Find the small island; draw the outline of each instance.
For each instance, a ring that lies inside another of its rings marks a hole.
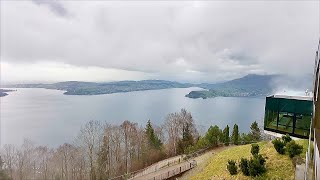
[[[192,91],[186,95],[184,96],[186,97],[195,99],[200,98],[204,99],[217,97],[219,96],[226,97],[231,96],[231,94],[225,93],[210,89],[211,90],[204,90],[196,91]]]

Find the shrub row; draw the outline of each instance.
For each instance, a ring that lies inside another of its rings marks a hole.
[[[297,155],[301,154],[303,150],[303,146],[298,144],[293,140],[291,138],[288,134],[284,136],[283,135],[281,139],[279,138],[274,139],[272,142],[276,151],[280,154],[285,154],[286,151],[291,159],[292,158]]]
[[[260,153],[259,155],[259,145],[257,144],[252,144],[251,148],[251,152],[252,156],[249,161],[247,158],[241,158],[239,165],[239,168],[242,173],[246,176],[251,176],[253,177],[258,176],[265,172],[266,170],[265,164],[266,160]],[[237,174],[237,170],[236,161],[232,160],[228,160],[227,168],[230,174],[233,175]]]

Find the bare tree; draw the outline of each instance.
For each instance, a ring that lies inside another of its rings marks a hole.
[[[154,131],[156,135],[160,140],[162,142],[166,141],[165,140],[164,127],[163,126],[159,126],[153,125],[154,127]]]
[[[125,121],[120,125],[101,124],[99,121],[90,121],[82,127],[78,136],[74,144],[70,144],[66,143],[55,149],[50,149],[45,146],[41,146],[35,147],[31,141],[25,140],[21,147],[16,148],[12,145],[5,145],[1,153],[4,161],[4,166],[10,177],[21,180],[30,179],[40,179],[83,180],[88,179],[92,180],[99,179],[107,179],[143,168],[165,157],[162,144],[160,148],[152,148],[149,141],[146,131],[143,127],[138,127],[138,125],[129,121]],[[185,126],[192,129],[195,135],[197,132],[191,114],[182,108],[181,112],[172,113],[168,115],[163,126],[160,127],[154,126],[154,135],[167,145],[169,157],[177,154],[178,143],[182,136]]]
[[[136,123],[132,123],[129,121],[124,121],[120,126],[122,130],[124,141],[124,149],[125,165],[125,169],[126,173],[128,173],[132,164],[132,161],[135,155],[135,146],[137,143],[136,144],[137,125]]]
[[[115,125],[112,129],[112,134],[111,141],[113,144],[112,148],[112,152],[114,159],[113,157],[112,164],[115,166],[112,166],[113,170],[112,168],[113,175],[118,175],[123,173],[122,158],[121,148],[122,138],[121,128],[116,126]]]
[[[145,132],[144,128],[141,127],[137,129],[136,140],[136,151],[137,155],[136,160],[133,171],[143,168],[146,165],[145,160],[145,149],[146,149],[148,144],[147,141]]]
[[[12,180],[13,179],[14,167],[15,162],[16,158],[15,156],[16,150],[14,146],[14,145],[9,144],[5,144],[3,147],[4,151],[3,149],[3,160],[5,165],[5,169],[8,173],[9,171],[9,176]]]
[[[164,125],[164,129],[166,130],[168,137],[168,147],[167,147],[169,155],[176,155],[177,153],[177,144],[180,137],[181,126],[179,113],[170,113],[166,118]]]
[[[189,129],[190,127],[190,129],[194,138],[195,136],[196,138],[200,135],[199,134],[198,132],[192,116],[190,112],[189,112],[185,109],[181,109],[180,115],[181,117],[181,122],[184,129],[187,125]]]
[[[182,138],[182,134],[185,127],[188,126],[191,130],[193,134],[193,137],[197,137],[198,133],[193,120],[191,113],[186,111],[186,110],[182,108],[180,112],[170,113],[166,118],[164,125],[164,129],[165,129],[167,133],[168,141],[167,148],[170,155],[176,155],[177,153],[177,145],[178,141]]]
[[[95,180],[96,178],[96,164],[97,156],[101,142],[103,134],[103,128],[100,122],[98,121],[89,121],[85,126],[81,128],[78,140],[79,138],[80,145],[83,149],[87,156],[90,169],[90,178],[91,180]]]
[[[71,159],[71,154],[74,149],[74,147],[70,144],[66,143],[62,145],[57,149],[57,153],[59,157],[61,163],[60,164],[61,172],[60,172],[62,180],[63,179],[68,180],[71,175],[70,176],[69,168],[71,167],[69,167]]]
[[[33,152],[34,147],[33,143],[29,140],[25,139],[20,149],[18,149],[16,154],[17,162],[18,179],[22,180],[24,179],[28,179],[31,174],[35,172],[33,160],[34,157],[33,156],[34,150]]]
[[[49,163],[52,158],[52,155],[53,153],[48,147],[44,146],[39,146],[34,149],[35,157],[35,163],[33,163],[37,166],[35,167],[39,174],[40,175],[36,177],[39,179],[43,179],[45,180],[49,178]],[[35,176],[34,178],[36,178]]]

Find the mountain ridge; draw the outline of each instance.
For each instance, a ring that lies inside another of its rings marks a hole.
[[[65,95],[91,95],[108,94],[124,92],[138,91],[162,89],[176,88],[180,88],[199,87],[205,89],[200,91],[192,91],[185,97],[194,98],[207,98],[219,96],[264,96],[271,92],[275,88],[272,83],[276,82],[281,84],[282,81],[276,79],[289,79],[282,75],[265,75],[249,74],[240,78],[239,78],[224,82],[218,83],[201,83],[197,84],[193,83],[182,83],[174,81],[160,80],[146,80],[132,81],[134,80],[126,81],[104,82],[95,82],[73,81],[68,81],[60,82],[49,84],[44,84],[40,83],[36,84],[19,84],[6,86],[9,88],[41,88],[50,89],[63,90]]]
[[[207,90],[196,91],[192,91],[185,97],[194,98],[204,98],[202,99],[217,97],[217,96],[230,97],[245,97],[262,96],[266,96],[276,92],[276,90],[285,89],[305,90],[312,87],[312,76],[308,75],[299,78],[297,77],[293,77],[285,75],[281,75],[277,74],[273,75],[266,75],[248,74],[246,76],[228,81],[220,83],[212,84],[206,84],[199,86]]]

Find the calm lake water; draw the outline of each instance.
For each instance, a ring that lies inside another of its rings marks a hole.
[[[88,96],[77,96],[63,95],[63,91],[42,89],[19,89],[15,92],[9,92],[9,95],[0,98],[1,109],[0,113],[1,121],[1,145],[10,143],[18,145],[22,143],[24,138],[30,139],[38,145],[47,145],[53,147],[57,146],[65,142],[72,142],[77,135],[81,127],[87,122],[91,120],[105,121],[114,124],[120,124],[125,120],[129,120],[138,123],[144,127],[148,119],[160,126],[164,121],[167,114],[179,111],[184,108],[191,112],[197,125],[202,133],[211,125],[218,125],[220,128],[228,125],[232,128],[234,123],[237,123],[241,132],[248,132],[250,124],[254,121],[262,122],[264,111],[264,98],[250,98],[220,97],[208,99],[194,99],[186,98],[185,95],[191,91],[200,88],[184,88],[182,89],[172,89],[156,90]]]

